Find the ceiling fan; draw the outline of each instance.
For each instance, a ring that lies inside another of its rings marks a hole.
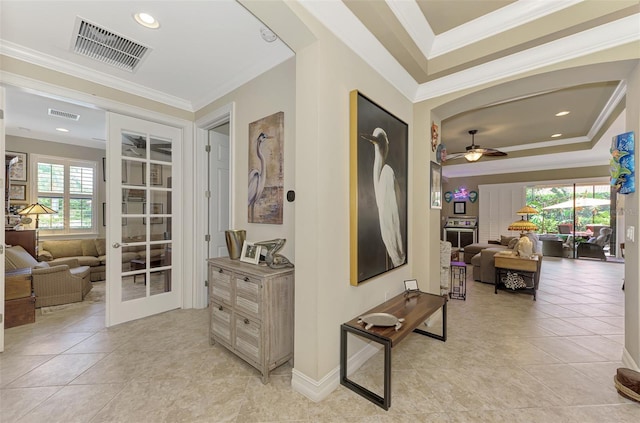
[[[482,156],[505,156],[508,154],[503,152],[496,149],[490,148],[483,148],[480,146],[475,144],[474,137],[478,131],[475,129],[468,131],[472,138],[472,144],[466,147],[466,151],[462,152],[447,154],[446,157],[447,160],[451,160],[459,158],[464,157],[467,161],[472,162],[478,161]]]

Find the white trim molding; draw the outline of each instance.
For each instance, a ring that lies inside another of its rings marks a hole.
[[[319,402],[325,398],[339,386],[340,382],[340,366],[337,366],[321,379],[317,381],[311,378],[294,368],[292,371],[292,376],[291,385],[294,390],[302,394],[314,402]],[[350,357],[347,364],[348,372],[348,376],[357,370],[372,357],[381,350],[380,344],[368,343],[361,349]]]

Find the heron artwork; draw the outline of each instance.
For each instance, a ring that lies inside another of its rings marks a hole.
[[[262,195],[265,186],[266,178],[266,170],[265,159],[262,150],[263,143],[268,140],[274,138],[262,132],[258,135],[256,144],[257,154],[260,164],[260,169],[251,169],[248,178],[248,195],[249,217],[249,222],[254,222],[254,208],[256,203]]]
[[[393,169],[386,162],[389,149],[389,142],[386,132],[377,126],[371,135],[361,133],[361,138],[372,143],[374,147],[373,178],[373,185],[378,214],[381,236],[387,252],[388,257],[391,261],[393,267],[397,267],[405,263],[406,255],[403,243],[398,205],[400,201],[400,189]]]

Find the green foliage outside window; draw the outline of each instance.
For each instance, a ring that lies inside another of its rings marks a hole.
[[[540,214],[529,215],[529,220],[538,226],[538,233],[557,233],[559,224],[565,223],[574,224],[574,212],[572,207],[544,209],[550,206],[569,201],[573,202],[574,185],[565,185],[564,186],[542,187],[528,187],[526,191],[527,205],[534,207]],[[609,204],[598,206],[577,207],[575,211],[575,232],[587,231],[587,225],[611,225],[611,213]],[[610,187],[607,183],[600,185],[584,185],[576,186],[576,198],[590,198],[610,200]]]

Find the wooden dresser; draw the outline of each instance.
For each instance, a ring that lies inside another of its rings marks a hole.
[[[209,274],[210,344],[219,343],[256,368],[262,373],[262,382],[266,384],[269,380],[269,372],[284,363],[293,359],[294,313],[294,269],[275,269],[246,263],[224,257],[208,260]]]

